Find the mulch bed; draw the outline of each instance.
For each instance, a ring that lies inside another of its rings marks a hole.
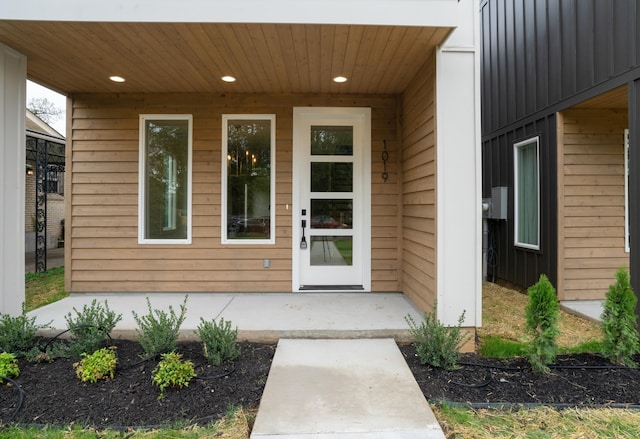
[[[234,363],[219,367],[210,366],[203,357],[201,344],[196,342],[180,343],[177,351],[195,363],[197,377],[187,387],[180,389],[166,389],[164,398],[159,400],[160,390],[152,381],[151,372],[157,366],[158,360],[141,361],[143,351],[138,343],[124,340],[114,340],[118,356],[118,368],[114,379],[102,380],[96,383],[83,383],[76,377],[73,365],[78,359],[59,358],[50,363],[29,363],[21,359],[19,365],[21,373],[15,380],[24,390],[24,402],[12,422],[27,424],[75,424],[98,427],[157,426],[179,423],[194,423],[205,424],[223,417],[232,406],[257,407],[262,394],[275,349],[275,345],[241,343],[241,355]],[[18,393],[12,386],[0,385],[0,424],[12,418],[18,402]]]
[[[599,406],[640,405],[640,370],[614,366],[598,354],[559,355],[549,374],[533,373],[526,358],[498,359],[486,358],[476,354],[463,354],[460,360],[461,368],[453,371],[429,367],[421,364],[412,346],[400,346],[408,364],[427,399],[434,402],[444,400],[462,403],[491,404],[499,403],[556,405],[561,406]]]
[[[147,427],[191,423],[205,424],[223,417],[231,407],[256,408],[259,404],[275,350],[275,345],[241,343],[242,354],[232,365],[214,367],[207,364],[198,342],[180,343],[178,351],[195,363],[198,377],[183,389],[167,389],[163,399],[158,399],[160,389],[151,382],[151,374],[158,360],[141,361],[142,351],[139,343],[116,339],[119,365],[115,378],[94,383],[82,383],[75,375],[73,364],[77,359],[60,358],[50,363],[30,363],[20,359],[20,376],[15,380],[25,392],[21,409],[15,414],[18,402],[18,393],[12,385],[0,385],[0,424],[10,421],[25,424],[74,424],[97,427]],[[412,346],[402,345],[400,349],[427,399],[433,402],[444,400],[462,403],[483,403],[545,404],[581,406],[640,404],[640,370],[612,366],[600,355],[588,354],[558,356],[557,367],[547,375],[534,373],[525,358],[502,360],[485,358],[475,354],[464,354],[461,359],[462,368],[451,371],[421,365]]]

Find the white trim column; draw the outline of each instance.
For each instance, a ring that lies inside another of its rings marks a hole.
[[[445,325],[456,325],[463,310],[466,316],[463,326],[481,326],[482,310],[482,289],[481,168],[479,33],[479,12],[475,2],[459,2],[459,24],[442,46],[438,48],[436,62],[436,122],[437,150],[436,155],[437,179],[437,316]]]
[[[25,242],[24,220],[25,186],[25,129],[27,60],[25,56],[0,43],[0,203],[2,207],[0,215],[0,313],[4,314],[19,315],[25,298],[24,287],[25,272],[24,268]]]

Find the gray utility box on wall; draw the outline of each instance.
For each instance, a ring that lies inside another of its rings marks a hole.
[[[483,199],[483,204],[487,206],[487,208],[483,208],[483,218],[502,220],[507,220],[508,196],[508,187],[493,187],[491,192],[492,194],[491,198],[487,198]]]
[[[491,201],[492,199],[492,219],[507,220],[508,195],[508,187],[493,187]]]

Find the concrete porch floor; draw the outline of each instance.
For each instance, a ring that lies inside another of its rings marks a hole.
[[[216,293],[190,293],[187,302],[186,318],[181,327],[180,339],[195,339],[194,331],[202,318],[208,320],[224,318],[238,328],[238,338],[242,340],[273,343],[282,338],[392,338],[398,341],[409,341],[409,331],[404,318],[408,313],[417,321],[422,320],[422,314],[402,293],[248,293],[238,294]],[[140,316],[148,314],[146,298],[150,299],[152,308],[167,311],[171,305],[177,314],[186,294],[179,293],[101,293],[97,294],[74,294],[62,300],[29,312],[29,316],[35,316],[38,324],[50,323],[51,329],[47,333],[54,334],[67,329],[65,316],[75,308],[80,310],[95,299],[100,302],[107,301],[109,308],[122,316],[113,333],[112,338],[135,338],[137,325],[132,314],[133,309]]]
[[[571,301],[561,301],[560,304],[564,310],[570,313],[597,323],[601,321],[601,316],[604,309],[604,300],[575,300]]]

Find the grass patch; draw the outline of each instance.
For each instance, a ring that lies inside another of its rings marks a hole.
[[[485,357],[498,358],[507,358],[526,355],[529,350],[529,346],[524,343],[506,339],[498,336],[485,336],[481,338],[479,349],[479,353]]]
[[[496,336],[504,339],[527,344],[530,342],[530,337],[527,333],[525,315],[524,310],[528,302],[528,296],[524,293],[517,292],[486,281],[483,285],[483,326],[477,330],[481,340],[486,337]],[[561,310],[559,317],[560,334],[557,339],[558,346],[562,349],[578,346],[583,343],[601,341],[603,337],[600,325],[573,315]]]
[[[25,302],[26,310],[29,311],[41,307],[59,300],[69,295],[64,289],[64,267],[59,267],[48,270],[43,273],[28,273],[25,277]]]
[[[569,409],[558,411],[547,407],[525,410],[512,411],[494,410],[480,410],[442,405],[433,407],[447,438],[473,438],[477,439],[502,438],[518,439],[557,438],[569,439],[588,438],[640,438],[640,412],[636,411],[613,409]]]
[[[593,340],[580,343],[574,346],[560,348],[559,353],[562,354],[592,353],[601,353],[603,349],[604,345],[604,340]]]
[[[0,436],[8,438],[27,439],[92,439],[99,438],[103,439],[118,438],[155,439],[155,438],[184,439],[212,438],[231,439],[245,439],[249,438],[251,426],[255,418],[255,412],[246,410],[242,408],[235,408],[229,410],[226,416],[218,421],[206,426],[193,426],[183,427],[177,426],[165,429],[120,431],[114,430],[99,430],[77,426],[62,427],[46,426],[41,428],[37,427],[2,427]]]

